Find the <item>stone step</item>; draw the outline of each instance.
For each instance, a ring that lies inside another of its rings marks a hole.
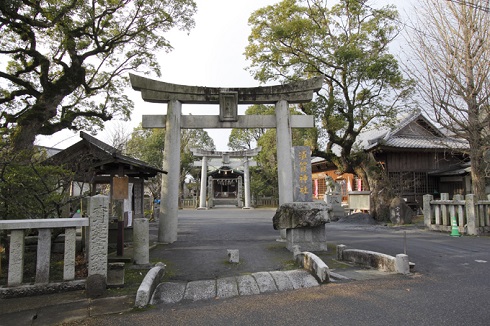
[[[267,293],[319,286],[318,282],[308,271],[300,270],[261,272],[253,273],[249,275],[244,275],[233,277],[219,278],[215,280],[208,280],[185,282],[165,282],[158,285],[149,304],[168,304],[177,303],[183,301],[196,301],[217,298],[226,298],[247,295],[254,295],[262,293]]]

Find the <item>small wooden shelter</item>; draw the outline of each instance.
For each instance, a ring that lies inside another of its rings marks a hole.
[[[140,160],[132,158],[123,154],[115,148],[82,131],[79,134],[82,140],[50,157],[45,163],[52,164],[61,165],[75,173],[75,181],[81,182],[90,185],[90,195],[96,195],[96,186],[100,184],[110,184],[111,199],[113,192],[113,181],[115,177],[127,177],[129,183],[133,183],[132,201],[132,205],[134,212],[134,217],[143,217],[143,213],[144,181],[155,176],[159,173],[168,173],[152,166]]]

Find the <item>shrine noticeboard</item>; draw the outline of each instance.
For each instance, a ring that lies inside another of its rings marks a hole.
[[[123,200],[128,198],[128,191],[129,179],[126,175],[126,177],[114,177],[113,179],[112,194],[112,199],[115,200]]]

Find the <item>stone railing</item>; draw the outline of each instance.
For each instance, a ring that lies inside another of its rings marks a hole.
[[[197,198],[198,197],[193,197],[195,198],[186,198],[181,200],[181,207],[184,208],[194,208],[198,207]]]
[[[254,198],[253,202],[253,206],[256,207],[277,207],[279,206],[279,202],[278,198],[268,197],[257,197],[259,198]]]
[[[423,202],[424,223],[427,229],[447,232],[451,232],[452,228],[452,224],[451,219],[454,217],[459,232],[470,235],[478,235],[484,233],[490,232],[490,195],[488,195],[488,200],[480,200],[479,202],[473,194],[466,195],[463,199],[463,195],[455,195],[451,201],[447,193],[441,193],[441,200],[434,200],[432,195],[424,195]]]
[[[96,196],[90,198],[88,212],[89,218],[70,218],[13,220],[0,220],[0,230],[10,231],[9,257],[8,265],[7,288],[0,288],[2,290],[25,285],[23,283],[25,252],[25,238],[26,230],[38,230],[35,285],[41,285],[50,283],[51,243],[52,228],[64,228],[65,239],[64,246],[63,282],[75,281],[76,237],[76,228],[90,226],[87,238],[87,249],[88,273],[89,277],[95,274],[102,275],[106,280],[107,276],[108,222],[109,218],[109,200],[107,196]]]

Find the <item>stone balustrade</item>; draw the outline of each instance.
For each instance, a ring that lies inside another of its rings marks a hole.
[[[107,262],[109,207],[109,197],[97,195],[89,199],[88,218],[66,218],[44,219],[6,220],[0,220],[0,230],[10,231],[9,259],[8,266],[7,287],[10,288],[23,285],[25,241],[26,230],[38,230],[37,254],[36,267],[35,285],[49,284],[50,280],[49,276],[51,256],[51,239],[52,229],[59,228],[64,228],[65,239],[64,246],[64,254],[63,281],[75,281],[76,233],[76,228],[90,226],[87,238],[88,275],[100,275],[107,280]]]
[[[440,200],[434,200],[433,195],[424,195],[423,202],[424,224],[428,229],[433,230],[447,232],[451,232],[452,226],[451,220],[454,216],[459,232],[469,235],[477,235],[490,232],[490,195],[487,196],[488,200],[477,200],[475,195],[471,194],[464,196],[455,194],[452,200],[449,199],[449,194],[442,192]]]
[[[76,227],[89,226],[89,220],[86,218],[59,218],[55,219],[40,219],[18,220],[0,220],[0,230],[10,230],[9,260],[8,277],[7,286],[17,286],[23,284],[25,236],[26,230],[38,229],[37,253],[36,272],[35,283],[49,283],[49,278],[51,251],[51,237],[53,228],[65,228],[65,239],[63,281],[75,280],[75,260],[76,238]]]

